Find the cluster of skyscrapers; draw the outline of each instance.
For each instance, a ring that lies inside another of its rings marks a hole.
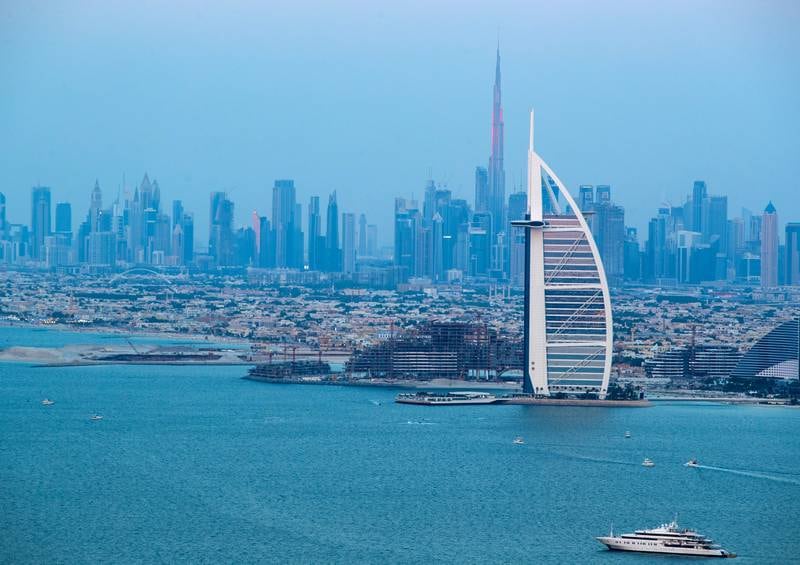
[[[800,285],[800,223],[790,222],[784,226],[785,244],[780,243],[781,227],[776,209],[770,201],[760,214],[744,209],[739,217],[729,218],[727,196],[709,195],[705,181],[695,181],[691,194],[682,205],[674,206],[665,203],[648,223],[648,237],[644,250],[640,251],[634,234],[628,233],[625,269],[626,278],[637,279],[658,283],[698,283],[710,281],[759,282],[765,288],[787,285]]]
[[[86,219],[73,229],[71,204],[64,202],[55,205],[55,226],[51,224],[53,214],[51,188],[39,186],[32,188],[32,212],[30,226],[6,221],[6,197],[0,192],[0,258],[5,264],[30,265],[52,268],[80,265],[106,269],[139,265],[164,266],[194,265],[203,268],[240,266],[245,267],[280,268],[350,273],[355,272],[357,258],[377,257],[377,225],[368,224],[362,213],[357,224],[354,213],[339,214],[335,191],[328,200],[324,233],[319,196],[312,196],[308,207],[307,236],[303,232],[301,211],[293,180],[276,180],[272,190],[272,213],[270,217],[252,213],[252,226],[235,228],[234,204],[223,191],[210,194],[208,249],[195,245],[194,215],[186,213],[180,200],[172,201],[171,215],[162,210],[159,184],[145,175],[133,194],[117,199],[105,208],[99,183],[95,182]]]
[[[379,253],[376,224],[367,224],[365,214],[339,213],[335,191],[330,195],[324,211],[319,196],[310,197],[305,223],[293,180],[277,180],[272,188],[271,216],[253,213],[251,226],[237,227],[234,220],[234,204],[223,191],[210,193],[208,248],[196,241],[194,215],[185,212],[181,201],[173,201],[171,213],[163,209],[159,184],[145,176],[132,195],[124,194],[105,207],[99,184],[94,185],[86,218],[73,230],[71,204],[56,203],[54,225],[50,188],[33,187],[31,225],[13,224],[6,221],[5,197],[0,193],[0,260],[7,264],[34,264],[49,268],[80,264],[108,268],[136,265],[194,265],[200,268],[244,266],[352,274],[373,273],[367,280],[386,287],[411,281],[436,284],[472,279],[523,287],[525,254],[524,232],[510,229],[513,221],[524,219],[528,206],[528,186],[506,197],[500,55],[498,48],[493,89],[490,154],[487,165],[475,168],[474,203],[453,196],[451,191],[428,180],[421,203],[414,199],[396,198],[394,208],[394,252]],[[800,284],[800,223],[787,223],[782,245],[777,211],[770,202],[760,215],[744,210],[740,217],[729,218],[727,196],[709,194],[705,181],[696,181],[684,205],[663,204],[648,225],[646,241],[641,242],[636,228],[626,227],[624,209],[613,201],[610,185],[580,185],[575,202],[593,235],[610,285],[631,281],[663,285],[694,284],[709,281],[758,282],[765,287]]]

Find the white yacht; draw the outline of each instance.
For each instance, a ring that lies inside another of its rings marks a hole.
[[[436,406],[468,405],[485,404],[492,404],[497,401],[497,397],[491,393],[466,391],[466,392],[431,393],[421,392],[414,394],[406,393],[398,394],[395,400],[397,403]]]
[[[645,458],[642,464],[642,466],[649,467],[653,467],[656,465],[655,464],[651,459],[647,458]]]
[[[49,406],[54,404],[54,401],[51,400],[47,398],[46,398],[41,401],[41,404],[45,406]]]
[[[637,530],[633,533],[623,534],[615,536],[612,529],[609,535],[595,538],[612,550],[685,555],[704,557],[716,557],[729,558],[736,557],[736,553],[731,553],[723,549],[712,540],[692,530],[679,528],[675,519],[671,522],[649,530]]]
[[[684,466],[689,467],[699,467],[699,464],[697,460],[693,458],[684,464]]]
[[[98,421],[103,419],[103,416],[98,414],[93,414],[90,418],[91,421]]]
[[[631,433],[630,431],[626,431],[624,437],[627,439],[631,438]]]
[[[523,438],[521,437],[516,437],[513,441],[514,444],[521,445],[525,443]]]

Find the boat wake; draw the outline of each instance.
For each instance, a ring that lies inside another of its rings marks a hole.
[[[590,462],[612,464],[630,466],[638,466],[641,464],[629,461],[617,460],[605,458],[584,456],[571,454],[560,452],[553,452],[557,455],[565,458]]]
[[[788,483],[800,486],[800,480],[787,477],[783,477],[754,471],[731,469],[721,467],[706,465],[698,465],[695,468],[722,472],[773,481],[778,482]]]

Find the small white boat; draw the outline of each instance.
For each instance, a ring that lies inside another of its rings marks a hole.
[[[524,439],[521,437],[516,437],[513,441],[514,444],[520,445],[524,444]]]
[[[651,459],[647,458],[645,458],[642,464],[642,466],[649,467],[653,467],[656,465],[655,464]]]
[[[45,406],[49,406],[54,404],[54,401],[46,398],[41,401],[41,404]]]
[[[98,421],[103,419],[103,416],[98,414],[93,414],[90,418],[91,421]]]
[[[699,467],[699,464],[697,460],[693,458],[684,464],[687,467]]]
[[[624,436],[626,439],[631,438],[631,433],[630,431],[626,431]]]

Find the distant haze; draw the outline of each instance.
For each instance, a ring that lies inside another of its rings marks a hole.
[[[237,224],[248,223],[252,210],[268,214],[274,178],[294,178],[305,218],[308,196],[338,190],[341,211],[365,212],[380,228],[381,243],[390,243],[393,196],[421,196],[430,169],[433,178],[472,203],[474,167],[487,164],[490,146],[491,95],[496,41],[500,36],[506,130],[507,193],[523,183],[529,107],[537,109],[537,150],[574,193],[578,184],[611,183],[614,200],[626,207],[627,223],[642,228],[662,200],[682,201],[696,179],[706,179],[712,194],[729,194],[731,216],[743,206],[760,211],[771,198],[783,222],[800,219],[797,194],[800,148],[800,1],[715,1],[419,2],[273,2],[48,1],[6,0],[0,4],[0,190],[7,195],[9,220],[30,223],[30,187],[39,183],[53,188],[53,201],[71,201],[76,218],[84,216],[96,177],[108,204],[126,178],[131,191],[146,172],[160,183],[165,210],[174,198],[195,214],[201,246],[208,219],[209,191],[226,190],[235,203]]]

